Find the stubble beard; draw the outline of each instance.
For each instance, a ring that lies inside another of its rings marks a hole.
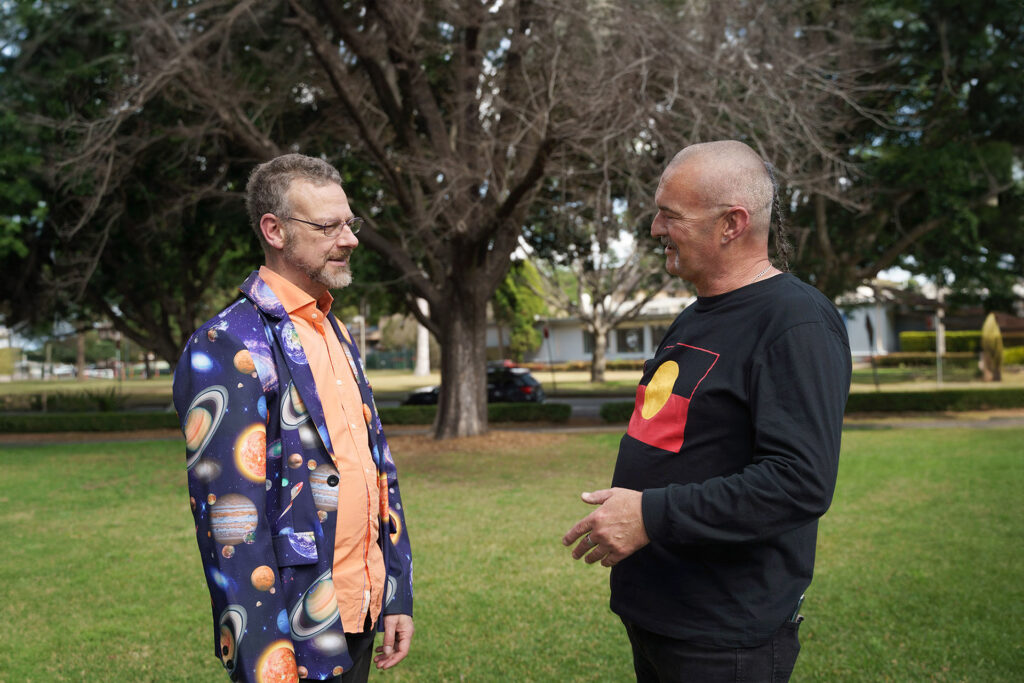
[[[284,237],[283,254],[288,261],[293,264],[311,280],[329,289],[341,289],[350,285],[353,279],[349,261],[352,251],[351,249],[343,250],[339,253],[330,254],[326,260],[319,266],[307,263],[297,257],[295,239],[292,234],[286,232]],[[343,260],[347,263],[342,268],[336,268],[329,265],[329,260]]]

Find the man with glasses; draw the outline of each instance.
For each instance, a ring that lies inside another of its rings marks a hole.
[[[770,168],[750,147],[738,141],[719,141],[686,147],[667,165],[655,194],[656,212],[650,234],[664,245],[666,271],[693,284],[698,300],[679,314],[644,369],[628,430],[621,440],[611,488],[582,494],[586,503],[599,506],[562,537],[574,558],[611,567],[611,608],[622,620],[631,642],[637,681],[722,681],[777,682],[789,680],[798,652],[799,607],[812,575],[818,519],[830,505],[836,479],[843,415],[851,378],[851,357],[845,326],[835,306],[817,290],[775,267],[767,255],[775,188]]]
[[[331,290],[351,284],[350,259],[362,219],[353,215],[336,169],[320,159],[289,153],[258,166],[248,180],[246,202],[252,226],[264,250],[265,264],[240,286],[241,296],[195,332],[186,345],[174,376],[174,400],[186,441],[188,483],[198,542],[213,606],[215,652],[234,681],[307,680],[366,681],[372,660],[380,670],[394,666],[407,656],[413,631],[411,554],[396,472],[357,349],[344,325],[331,314]],[[384,632],[375,658],[372,649],[375,631]]]

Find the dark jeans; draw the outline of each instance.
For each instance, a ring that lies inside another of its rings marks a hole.
[[[633,651],[634,667],[638,683],[785,683],[791,676],[800,648],[798,636],[799,622],[787,621],[764,645],[744,648],[721,648],[694,644],[650,632],[624,620]]]
[[[372,657],[372,648],[376,631],[371,628],[360,634],[346,634],[349,651],[354,663],[353,667],[339,676],[328,679],[326,683],[367,683]],[[315,683],[309,679],[299,679],[303,683]]]

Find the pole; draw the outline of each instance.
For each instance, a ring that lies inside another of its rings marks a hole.
[[[549,332],[549,328],[547,324],[545,324],[543,330],[543,336],[547,342],[549,361],[549,366],[552,376],[552,393],[558,390],[556,382],[552,356],[552,345]]]
[[[945,336],[944,317],[943,290],[939,288],[937,294],[937,304],[935,316],[936,338],[936,357],[937,387],[941,387],[943,379],[943,369],[942,358],[946,352]]]
[[[872,369],[874,382],[877,391],[880,391],[875,354],[874,329],[871,317],[870,309],[865,317],[865,321],[869,344],[869,357]]]

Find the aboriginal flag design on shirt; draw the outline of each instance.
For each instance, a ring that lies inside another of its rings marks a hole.
[[[677,451],[682,447],[690,402],[698,386],[709,373],[719,358],[719,353],[680,343],[666,347],[654,360],[649,362],[636,393],[635,406],[627,431],[628,435],[648,445],[668,451]]]

